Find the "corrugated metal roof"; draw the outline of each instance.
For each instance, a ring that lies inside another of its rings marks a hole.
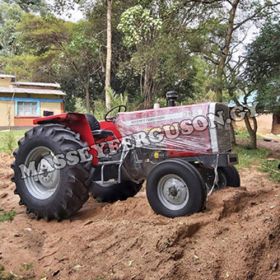
[[[60,84],[56,83],[46,83],[30,82],[17,82],[13,83],[13,85],[20,86],[32,86],[43,87],[47,87],[60,88]]]
[[[12,75],[0,74],[0,78],[14,78],[17,76]]]
[[[67,95],[62,91],[60,90],[44,89],[31,89],[27,88],[5,87],[0,87],[0,93],[8,93],[15,94],[19,93],[28,94],[48,95],[58,95],[63,96]]]

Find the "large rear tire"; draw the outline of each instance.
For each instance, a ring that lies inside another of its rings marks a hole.
[[[237,188],[241,186],[241,182],[239,173],[237,169],[233,166],[229,166],[225,167],[222,167],[218,168],[219,178],[220,184],[219,188],[223,188],[227,186]]]
[[[105,202],[112,203],[120,200],[122,201],[134,196],[141,190],[143,182],[138,184],[131,181],[124,181],[118,184],[105,185],[103,186],[97,183],[93,183],[91,187],[90,186],[90,191],[95,199],[99,202]]]
[[[88,188],[93,170],[91,160],[87,152],[87,145],[81,141],[80,136],[64,126],[57,124],[49,124],[36,127],[25,133],[25,137],[19,141],[19,147],[14,153],[15,161],[12,165],[14,172],[13,180],[16,185],[15,194],[20,195],[20,204],[25,205],[27,209],[27,213],[31,213],[38,219],[43,218],[47,220],[55,219],[60,220],[65,219],[70,217],[78,211],[88,199]],[[81,156],[82,152],[87,158]]]
[[[191,164],[177,160],[167,160],[154,167],[150,173],[147,180],[147,197],[151,207],[158,214],[168,217],[176,217],[190,215],[205,209],[206,193],[205,184],[200,174]]]

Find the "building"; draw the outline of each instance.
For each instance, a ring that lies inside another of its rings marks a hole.
[[[33,125],[33,119],[41,116],[55,114],[60,114],[64,112],[64,97],[66,94],[60,90],[60,85],[55,83],[16,82],[16,76],[10,75],[6,75],[0,74],[0,129],[5,129],[9,127],[13,127],[17,128],[24,127],[29,127]]]

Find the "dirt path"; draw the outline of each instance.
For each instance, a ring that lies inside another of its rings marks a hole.
[[[210,198],[205,212],[188,217],[169,219],[155,215],[147,203],[144,192],[140,192],[135,198],[109,205],[97,204],[91,199],[73,220],[59,223],[31,220],[25,213],[24,207],[18,205],[18,197],[13,194],[14,185],[10,183],[11,171],[9,167],[11,158],[2,154],[0,158],[0,207],[7,211],[13,209],[18,213],[12,222],[0,223],[0,263],[9,271],[26,279],[77,279],[93,280],[164,279],[168,280],[189,279],[233,279],[280,280],[280,186],[270,182],[265,175],[253,169],[241,171],[242,189],[227,189],[214,193]]]

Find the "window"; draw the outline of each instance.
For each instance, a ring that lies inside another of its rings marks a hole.
[[[39,102],[32,102],[18,101],[17,104],[16,115],[20,117],[25,116],[38,116],[40,115],[39,108]]]

